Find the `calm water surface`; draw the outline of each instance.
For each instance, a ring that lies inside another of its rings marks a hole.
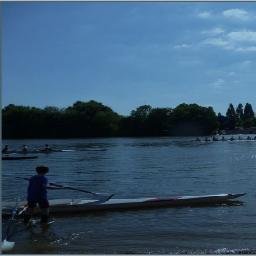
[[[41,147],[47,143],[52,147],[62,149],[73,149],[75,152],[56,152],[49,154],[38,154],[38,158],[33,160],[13,161],[2,161],[2,196],[4,201],[14,201],[18,196],[21,200],[25,198],[27,182],[22,180],[13,179],[17,176],[28,177],[34,174],[34,167],[40,164],[48,165],[50,169],[48,176],[49,180],[93,191],[115,193],[115,198],[130,198],[154,196],[214,194],[219,193],[248,193],[242,200],[244,205],[236,206],[166,208],[156,209],[88,214],[56,218],[56,222],[44,233],[39,230],[20,232],[13,236],[12,240],[16,241],[16,247],[11,253],[34,254],[38,253],[65,254],[141,254],[188,254],[227,253],[241,252],[256,253],[256,209],[255,205],[256,195],[255,189],[256,179],[256,141],[195,142],[195,138],[126,138],[104,139],[35,140],[10,140],[2,142],[14,149],[20,148],[22,144],[26,144],[33,148]],[[49,191],[49,198],[78,198],[85,197],[89,198],[87,194],[65,190],[59,191]]]

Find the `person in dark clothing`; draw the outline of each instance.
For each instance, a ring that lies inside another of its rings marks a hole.
[[[51,152],[52,151],[51,146],[50,148],[48,144],[45,144],[45,147],[40,151],[45,152]]]
[[[45,225],[48,221],[49,215],[49,204],[47,196],[47,188],[52,188],[47,186],[48,181],[46,177],[45,176],[46,173],[48,173],[49,169],[47,166],[37,166],[36,169],[37,175],[35,175],[29,179],[29,183],[27,191],[27,203],[28,207],[26,212],[24,216],[24,223],[27,224],[32,216],[34,209],[37,205],[38,204],[41,210],[41,223]]]
[[[8,149],[9,151],[8,146],[9,145],[4,145],[6,146],[2,149],[2,153],[8,153]]]
[[[28,148],[27,145],[23,145],[22,148],[22,153],[27,153],[28,152]]]

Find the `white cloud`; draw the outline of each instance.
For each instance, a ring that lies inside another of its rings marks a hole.
[[[191,46],[191,45],[183,43],[184,44],[176,45],[175,44],[174,49],[179,49],[190,48]]]
[[[229,46],[229,42],[228,41],[221,38],[208,38],[204,40],[203,43],[204,44],[206,44],[216,46],[223,47],[227,47]]]
[[[198,17],[200,18],[207,19],[211,17],[211,13],[207,11],[203,11],[205,12],[198,13]]]
[[[246,60],[242,62],[241,65],[241,66],[246,67],[247,67],[252,64],[252,61],[250,60]]]
[[[221,28],[217,27],[215,28],[214,28],[210,30],[206,30],[201,32],[203,35],[214,36],[221,34],[225,32],[226,31]]]
[[[225,83],[225,81],[221,78],[218,79],[211,84],[214,88],[218,89],[223,88],[223,87]]]
[[[217,36],[208,37],[200,42],[204,45],[209,45],[221,48],[227,50],[231,50],[242,53],[251,52],[256,52],[256,31],[240,30],[242,31],[234,31],[227,33],[223,33]]]
[[[230,40],[234,41],[249,42],[256,42],[256,31],[248,31],[245,30],[241,31],[237,31],[228,33],[227,36]]]
[[[236,49],[236,51],[241,52],[256,52],[256,46],[250,46],[248,47],[240,47]]]
[[[227,77],[228,76],[232,77],[235,76],[235,72],[231,71],[232,72],[227,73]]]
[[[237,19],[239,20],[246,21],[250,19],[250,16],[248,12],[242,9],[229,9],[224,11],[223,10],[222,15],[226,18]]]

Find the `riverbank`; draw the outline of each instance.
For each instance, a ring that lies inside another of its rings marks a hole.
[[[218,133],[221,135],[225,135],[240,134],[256,134],[256,127],[244,128],[239,128],[241,127],[230,130],[223,130]]]

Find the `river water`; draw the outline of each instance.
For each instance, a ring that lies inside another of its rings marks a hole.
[[[2,144],[8,144],[11,149],[19,149],[23,143],[32,148],[38,148],[47,143],[54,148],[75,150],[71,152],[56,152],[48,154],[38,154],[38,159],[18,161],[2,161],[2,197],[4,201],[14,201],[18,198],[25,199],[27,182],[22,180],[15,179],[16,176],[28,177],[34,174],[36,165],[43,164],[49,166],[50,170],[47,176],[49,180],[93,191],[115,193],[114,198],[128,198],[179,195],[199,195],[223,193],[248,193],[242,199],[243,205],[233,206],[164,208],[156,209],[120,211],[58,217],[46,232],[24,231],[13,235],[12,240],[16,241],[16,245],[12,253],[21,254],[171,254],[243,253],[256,253],[256,209],[255,205],[256,195],[255,189],[256,179],[256,141],[238,141],[198,142],[192,137],[182,138],[165,137],[161,138],[125,138],[91,139],[43,140],[5,140]],[[67,190],[51,191],[48,192],[49,198],[89,198],[87,194]],[[3,228],[7,225],[4,221]]]

